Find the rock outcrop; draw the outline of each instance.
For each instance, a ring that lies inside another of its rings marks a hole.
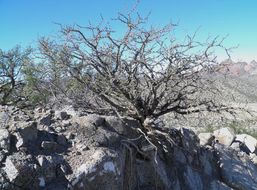
[[[1,126],[0,131],[0,189],[57,190],[67,189],[72,190],[140,190],[214,190],[218,189],[222,190],[237,189],[244,190],[257,189],[257,157],[255,153],[256,142],[253,137],[245,135],[237,135],[228,129],[221,129],[213,133],[200,134],[199,138],[193,131],[184,128],[178,129],[159,127],[147,132],[142,130],[138,122],[130,118],[121,118],[110,116],[89,115],[73,111],[69,113],[64,110],[52,110],[36,109],[32,111],[24,111],[11,107],[0,107]]]

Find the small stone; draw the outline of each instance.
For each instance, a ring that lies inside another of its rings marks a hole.
[[[13,121],[19,121],[20,120],[18,116],[14,116],[13,119]]]
[[[44,165],[45,165],[46,161],[47,161],[45,157],[46,156],[39,155],[37,158],[38,162],[41,167]]]
[[[62,122],[62,126],[65,127],[69,127],[71,124],[69,120],[63,120]]]
[[[75,134],[74,134],[70,132],[67,134],[67,139],[70,140],[75,138]]]
[[[67,112],[60,112],[60,115],[62,120],[66,120],[70,118],[70,115],[67,114]]]
[[[71,173],[72,171],[66,166],[68,165],[62,164],[61,163],[60,169],[62,172],[62,173],[66,175]]]
[[[0,149],[3,149],[7,151],[10,149],[10,135],[7,129],[0,129]]]
[[[51,113],[45,116],[46,117],[41,118],[39,122],[41,122],[39,123],[43,125],[50,126],[52,123],[52,114]]]
[[[19,133],[15,133],[16,139],[17,137],[16,147],[18,150],[23,146],[25,146],[25,143],[23,139]]]
[[[252,153],[250,153],[250,156],[249,156],[252,162],[256,165],[257,165],[257,155]]]
[[[240,142],[233,142],[230,147],[239,152],[240,150]]]
[[[35,108],[34,112],[37,113],[42,113],[43,109],[40,107],[36,108]]]
[[[66,120],[70,118],[70,115],[65,111],[59,111],[61,112],[57,112],[55,118],[56,116],[56,119],[62,120]]]
[[[59,133],[63,131],[63,129],[59,126],[55,128],[55,131]]]
[[[78,144],[77,143],[76,148],[79,152],[82,152],[90,149],[89,148],[87,145],[83,144]]]

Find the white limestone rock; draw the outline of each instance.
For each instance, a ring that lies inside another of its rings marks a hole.
[[[232,143],[235,137],[235,133],[234,133],[233,129],[227,127],[225,128],[221,128],[217,130],[214,131],[213,134],[215,138],[215,141],[217,141],[222,144],[226,146],[230,146]]]
[[[238,134],[240,135],[236,135],[235,141],[240,141],[238,142],[244,143],[251,153],[255,152],[255,151],[257,144],[257,139],[256,139],[253,137],[247,134]]]
[[[207,145],[211,145],[211,143],[214,139],[214,137],[212,133],[202,133],[198,134],[198,137],[200,141],[200,145],[204,146]]]

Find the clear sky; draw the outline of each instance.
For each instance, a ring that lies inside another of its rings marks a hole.
[[[150,22],[154,25],[162,25],[171,21],[179,24],[176,34],[180,38],[187,33],[192,34],[199,28],[199,39],[205,40],[209,35],[214,36],[218,35],[223,36],[229,35],[224,44],[229,47],[239,45],[239,47],[233,52],[232,57],[235,60],[244,60],[249,61],[253,59],[257,59],[257,0],[141,0],[137,11],[145,14],[151,11]],[[56,34],[59,29],[55,22],[63,24],[79,24],[84,25],[91,21],[93,22],[100,18],[100,13],[104,17],[113,19],[118,11],[125,11],[131,8],[135,4],[135,0],[42,0],[0,0],[0,48],[6,50],[18,44],[23,46],[34,45],[37,39],[42,36],[52,35]]]

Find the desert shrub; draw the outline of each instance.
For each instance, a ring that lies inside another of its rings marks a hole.
[[[142,124],[147,125],[149,119],[154,120],[165,114],[172,112],[178,114],[186,114],[195,113],[203,111],[229,111],[233,108],[229,107],[213,100],[212,96],[219,91],[213,84],[211,76],[217,65],[215,50],[220,48],[226,52],[229,51],[222,44],[223,39],[215,38],[202,42],[195,40],[195,35],[191,36],[187,36],[183,42],[177,41],[172,34],[174,25],[170,24],[161,28],[149,27],[148,18],[142,18],[139,14],[134,15],[130,13],[126,15],[120,13],[115,20],[123,29],[117,33],[111,23],[103,21],[99,24],[82,27],[78,25],[61,27],[61,40],[41,39],[40,44],[41,53],[49,63],[65,70],[65,76],[73,78],[84,92],[88,92],[86,97],[91,101],[86,101],[84,106],[93,109],[97,112],[106,113],[113,111],[119,114],[130,116],[140,121]]]
[[[26,49],[24,50],[20,47],[18,46],[8,51],[4,51],[0,49],[0,104],[2,105],[17,104],[25,99],[22,92],[25,84],[22,76],[21,71],[23,69],[24,65],[29,63],[31,60],[31,49]]]

